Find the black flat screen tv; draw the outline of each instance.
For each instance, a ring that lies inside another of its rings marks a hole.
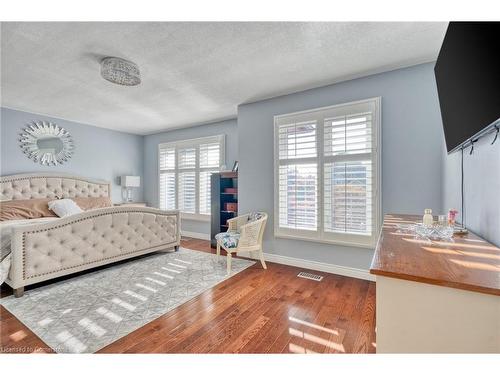
[[[444,132],[448,154],[455,151],[474,140],[500,123],[500,22],[450,22],[434,69],[437,86]]]

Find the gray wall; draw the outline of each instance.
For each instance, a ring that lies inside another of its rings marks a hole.
[[[112,182],[112,201],[117,202],[122,201],[121,190],[119,183],[119,176],[125,174],[142,176],[142,161],[143,147],[142,136],[133,135],[60,119],[5,108],[1,108],[1,148],[0,152],[1,160],[1,175],[35,172],[63,172],[81,176],[102,179]],[[51,121],[65,128],[73,137],[75,144],[75,151],[73,157],[67,162],[59,166],[44,166],[35,163],[23,154],[18,144],[19,134],[24,126],[34,120]],[[134,198],[139,201],[143,200],[142,187],[134,191]]]
[[[228,168],[232,168],[235,160],[238,160],[238,134],[237,123],[235,119],[165,132],[144,136],[144,173],[145,187],[144,194],[146,202],[153,207],[158,207],[158,144],[222,134],[226,134],[225,141],[226,146],[225,155],[225,163]],[[210,231],[210,223],[201,221],[189,220],[183,220],[182,225],[183,231],[187,231],[209,235]]]
[[[495,136],[491,134],[481,139],[475,144],[473,154],[469,155],[470,149],[466,149],[464,153],[464,198],[466,227],[477,234],[500,247],[500,139],[493,145],[489,145]],[[443,163],[444,167],[443,176],[443,212],[451,208],[461,209],[461,151],[448,155],[443,150]]]
[[[431,208],[436,212],[441,211],[443,137],[440,114],[432,64],[424,64],[380,74],[249,104],[239,105],[238,110],[239,159],[239,186],[240,212],[263,210],[271,215],[266,231],[264,248],[265,252],[287,256],[368,270],[374,250],[283,239],[275,239],[273,235],[273,116],[281,114],[380,96],[382,97],[382,207],[384,213],[423,213],[424,208]]]

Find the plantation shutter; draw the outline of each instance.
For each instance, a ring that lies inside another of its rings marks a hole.
[[[200,168],[219,168],[220,162],[220,150],[221,146],[219,142],[211,143],[200,144]]]
[[[210,178],[211,174],[218,171],[221,164],[221,143],[217,140],[216,142],[204,143],[200,144],[199,149],[200,161],[199,184],[199,212],[202,214],[210,214],[211,210],[211,191]]]
[[[306,230],[317,230],[317,198],[318,190],[317,167],[317,123],[314,121],[290,123],[286,121],[278,127],[279,167],[278,183],[279,187],[279,225],[284,228]]]
[[[210,177],[213,172],[207,171],[200,171],[200,182],[199,205],[199,210],[201,214],[211,214],[211,184],[210,186],[211,177]]]
[[[371,235],[373,228],[372,218],[373,214],[373,188],[372,155],[373,148],[372,133],[372,112],[355,113],[357,108],[352,108],[351,114],[324,119],[324,230],[328,232],[338,232]]]
[[[178,207],[182,212],[191,213],[196,213],[196,207],[196,148],[194,147],[180,147],[178,150]]]
[[[380,98],[376,98],[284,115],[275,116],[275,235],[280,236],[291,237],[365,246],[373,246],[379,222],[378,215],[380,203],[377,187],[379,183],[378,169],[379,151],[377,146],[379,141],[378,135],[380,106]]]
[[[194,169],[196,166],[196,148],[190,148],[192,147],[188,148],[179,148],[178,153],[179,162],[178,163],[178,168],[181,169]]]
[[[193,172],[179,172],[179,188],[178,186],[179,194],[179,201],[178,205],[179,209],[183,212],[190,213],[196,213],[196,172],[192,171]]]
[[[161,209],[173,209],[178,208],[182,213],[207,215],[211,213],[210,191],[210,175],[218,171],[224,158],[224,135],[202,138],[159,145],[159,204]]]
[[[160,202],[160,209],[168,210],[176,208],[176,184],[175,161],[176,152],[174,147],[166,147],[164,148],[160,147],[159,152],[159,157],[160,173],[159,180]]]

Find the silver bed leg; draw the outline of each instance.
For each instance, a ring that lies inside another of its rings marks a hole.
[[[176,251],[176,253],[179,249],[180,247],[181,246],[178,245],[174,246],[174,251]]]
[[[24,287],[22,287],[14,289],[14,296],[17,298],[22,297],[24,294]]]

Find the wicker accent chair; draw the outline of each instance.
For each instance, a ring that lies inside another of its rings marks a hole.
[[[220,248],[224,249],[227,253],[227,273],[231,274],[231,267],[232,255],[242,251],[249,252],[258,252],[263,269],[267,269],[263,254],[262,245],[263,237],[268,216],[265,212],[257,212],[236,217],[228,220],[228,228],[227,232],[216,234],[217,246],[217,256],[220,257]]]

